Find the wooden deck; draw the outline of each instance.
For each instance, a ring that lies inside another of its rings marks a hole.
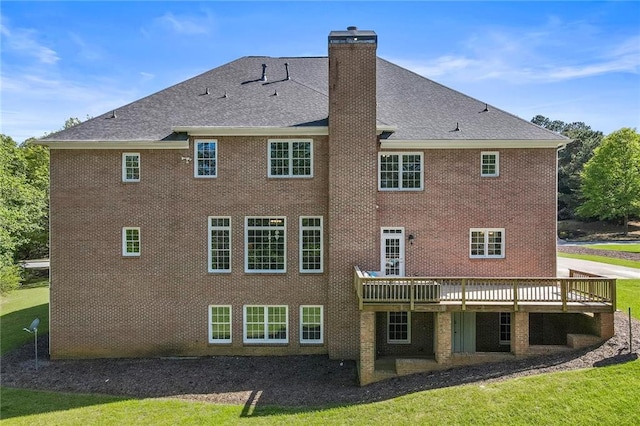
[[[358,300],[360,310],[383,311],[399,310],[406,311],[458,311],[462,310],[477,311],[591,312],[614,312],[616,304],[616,280],[602,277],[540,278],[511,278],[395,277],[374,277],[355,266],[354,277],[354,286]]]

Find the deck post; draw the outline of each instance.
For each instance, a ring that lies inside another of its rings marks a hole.
[[[466,279],[462,279],[461,282],[461,308],[464,312],[466,309]]]
[[[594,316],[598,335],[603,339],[608,339],[614,336],[615,332],[614,327],[614,312],[603,312],[601,313],[596,313]]]
[[[529,313],[527,312],[518,311],[512,313],[511,338],[511,350],[514,355],[518,356],[525,355],[529,349]]]
[[[561,292],[561,296],[562,308],[563,312],[567,312],[567,298],[568,284],[567,280],[562,279],[560,280]]]
[[[443,364],[447,363],[451,359],[452,351],[452,312],[439,312],[435,313],[435,347],[434,349],[436,362]]]
[[[359,373],[360,385],[362,386],[374,382],[375,368],[376,347],[375,336],[375,317],[376,313],[369,311],[360,311],[360,345],[359,368]]]

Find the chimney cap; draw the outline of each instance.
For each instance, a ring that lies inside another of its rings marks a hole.
[[[331,31],[329,35],[329,44],[363,43],[364,44],[377,44],[377,36],[375,32],[371,30],[359,30],[354,26],[349,26],[346,31]]]

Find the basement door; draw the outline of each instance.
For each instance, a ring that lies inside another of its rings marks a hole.
[[[474,353],[476,350],[476,316],[475,312],[453,312],[452,315],[453,324],[452,331],[452,340],[453,352],[458,353]]]
[[[383,271],[385,276],[405,276],[405,265],[404,258],[405,254],[404,235],[404,228],[381,228],[381,271]]]

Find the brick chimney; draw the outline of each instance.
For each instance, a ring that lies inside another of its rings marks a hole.
[[[350,26],[346,31],[332,31],[328,37],[329,63],[329,168],[328,259],[329,284],[327,325],[329,337],[328,348],[330,357],[356,359],[359,352],[359,331],[360,315],[353,287],[353,265],[372,270],[378,270],[380,265],[379,230],[376,211],[377,181],[376,84],[376,61],[377,35],[372,31],[363,31]]]

